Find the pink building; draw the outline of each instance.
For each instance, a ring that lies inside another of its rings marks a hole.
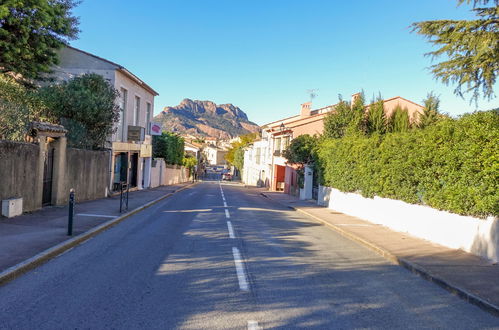
[[[289,194],[298,195],[299,191],[296,168],[287,164],[283,154],[292,139],[304,134],[315,135],[315,134],[322,135],[324,128],[324,118],[329,112],[334,111],[335,105],[313,110],[311,108],[311,101],[301,105],[301,109],[300,114],[269,123],[262,127],[262,138],[267,139],[268,143],[269,156],[268,165],[270,176],[269,185],[269,189],[275,191],[282,191]],[[396,107],[399,106],[408,111],[411,122],[418,121],[418,114],[423,112],[423,106],[398,96],[396,97],[384,100],[385,115],[390,116]],[[352,103],[361,94],[357,93],[352,96]],[[369,110],[370,105],[367,105],[365,111]]]

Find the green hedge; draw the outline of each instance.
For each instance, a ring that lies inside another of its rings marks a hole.
[[[356,192],[368,197],[378,196],[402,200],[411,203],[422,204],[455,213],[482,217],[499,214],[499,110],[466,114],[458,119],[444,119],[433,125],[423,129],[415,129],[408,132],[373,135],[369,137],[361,135],[346,136],[340,139],[325,139],[321,143],[318,151],[323,183],[345,192]]]

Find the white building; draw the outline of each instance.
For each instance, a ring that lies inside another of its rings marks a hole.
[[[59,64],[53,68],[55,78],[61,80],[67,80],[77,76],[89,73],[99,74],[109,81],[120,94],[119,102],[120,112],[120,120],[116,125],[116,132],[109,139],[108,147],[112,150],[112,169],[110,185],[110,190],[119,190],[119,182],[127,182],[131,188],[143,189],[150,186],[151,161],[152,153],[152,140],[148,130],[154,111],[154,97],[159,94],[139,78],[122,66],[108,60],[69,46],[62,48],[59,52]]]
[[[271,159],[269,144],[270,141],[265,137],[262,137],[262,139],[255,142],[245,150],[244,157],[244,164],[242,176],[242,180],[245,184],[260,187],[268,187],[271,181],[271,166],[269,163]]]
[[[224,150],[214,145],[208,145],[203,148],[203,153],[206,160],[209,165],[226,165],[225,155],[227,154],[227,150]]]

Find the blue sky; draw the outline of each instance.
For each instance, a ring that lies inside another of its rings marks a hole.
[[[346,1],[322,0],[154,0],[145,1],[115,0],[84,0],[73,12],[80,17],[80,38],[72,42],[74,46],[123,65],[160,93],[155,100],[155,114],[159,113],[164,107],[176,105],[184,98],[210,100],[219,103],[233,103],[247,113],[251,121],[261,124],[297,114],[301,103],[308,101],[307,89],[319,89],[312,108],[335,104],[340,93],[347,99],[362,88],[369,99],[380,92],[384,99],[399,95],[419,103],[431,90],[441,97],[441,111],[454,115],[474,111],[476,106],[452,94],[454,88],[435,81],[427,68],[433,62],[423,54],[433,49],[422,37],[410,32],[410,24],[417,21],[448,18],[453,19],[473,18],[468,5],[457,7],[454,0],[421,0],[417,1],[383,0]],[[479,100],[478,109],[499,108],[499,97],[489,101]]]

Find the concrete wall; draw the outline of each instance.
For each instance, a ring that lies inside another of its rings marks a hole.
[[[188,175],[188,169],[182,166],[172,165],[166,165],[162,158],[155,158],[153,163],[154,163],[151,169],[151,188],[157,187],[161,185],[171,185],[186,182],[188,182],[190,179]]]
[[[52,205],[63,205],[68,202],[70,188],[74,188],[76,192],[76,201],[82,201],[106,197],[110,172],[109,161],[109,153],[104,151],[95,151],[76,149],[66,149],[65,144],[55,153],[53,168]],[[33,211],[42,208],[43,167],[44,157],[39,145],[35,144],[6,141],[0,141],[0,200],[23,197],[23,212]],[[66,141],[61,139],[51,144],[60,143]]]
[[[67,163],[66,164],[66,195],[69,196],[69,190],[74,187],[75,191],[76,201],[83,201],[107,197],[107,192],[110,173],[110,154],[106,151],[96,151],[68,148],[66,154]],[[64,201],[67,202],[68,198],[67,196]]]
[[[35,182],[44,179],[39,177],[39,173],[37,170],[39,154],[40,151],[38,145],[32,144],[7,141],[0,140],[0,200],[23,197],[23,212],[32,211],[41,207],[42,196],[40,190],[36,188]]]
[[[329,203],[326,202],[327,197],[324,191],[317,203],[326,204],[331,209],[367,220],[373,223],[380,224],[396,231],[403,232],[445,246],[456,249],[460,249],[491,260],[495,262],[499,261],[499,220],[493,216],[486,219],[481,219],[469,216],[463,216],[444,211],[437,210],[426,206],[410,204],[402,201],[378,197],[366,198],[354,193],[345,193],[330,187]]]

